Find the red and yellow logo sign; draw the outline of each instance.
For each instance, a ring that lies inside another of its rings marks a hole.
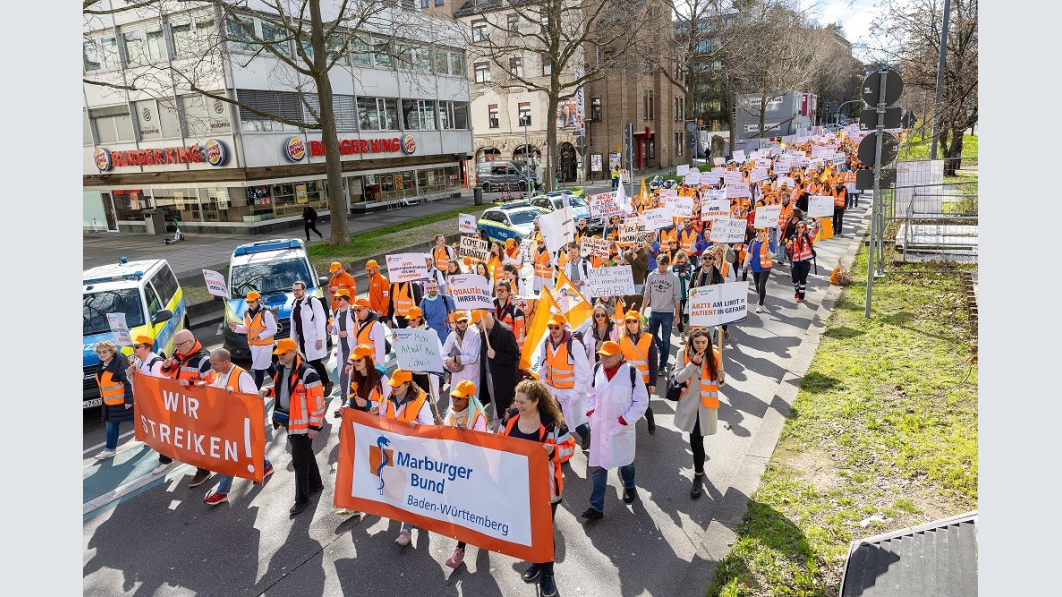
[[[300,161],[304,159],[306,155],[306,146],[303,140],[299,137],[290,137],[285,141],[284,146],[285,154],[288,159],[294,162]]]
[[[94,153],[94,162],[97,168],[102,172],[109,171],[113,166],[110,153],[107,149],[101,148],[97,148]]]
[[[412,134],[406,134],[402,139],[401,146],[403,151],[406,155],[410,155],[414,153],[416,149],[416,142]]]
[[[227,160],[227,149],[224,143],[215,139],[208,139],[204,145],[204,156],[207,162],[213,166],[222,166]]]

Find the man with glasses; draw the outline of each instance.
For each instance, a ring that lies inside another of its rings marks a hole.
[[[184,386],[205,384],[211,368],[209,359],[210,353],[204,348],[189,330],[185,329],[177,332],[174,337],[174,355],[163,361],[162,372]],[[190,488],[196,487],[204,483],[210,476],[210,471],[198,467],[196,473],[188,484]],[[160,465],[172,463],[171,459],[160,455]]]
[[[518,349],[522,351],[525,335],[525,314],[515,303],[512,298],[511,282],[499,280],[496,284],[494,306],[494,312],[499,320],[506,324],[512,331],[516,340]]]
[[[134,357],[127,372],[127,377],[135,386],[135,374],[138,373],[153,377],[162,378],[170,377],[162,371],[164,359],[153,351],[154,343],[150,337],[143,335],[136,338],[132,348]],[[153,469],[152,474],[162,473],[172,465],[172,459],[160,453],[158,465]]]
[[[302,281],[296,281],[293,285],[294,305],[290,315],[291,338],[296,342],[299,351],[305,358],[307,363],[312,366],[324,384],[324,396],[330,396],[333,386],[324,363],[329,353],[327,345],[327,330],[328,318],[321,300],[314,296],[306,293],[306,284]]]
[[[477,329],[469,329],[469,322],[470,317],[467,312],[457,311],[455,315],[455,328],[447,337],[442,347],[443,364],[451,374],[450,388],[454,388],[461,381],[467,380],[477,385],[475,394],[483,395],[479,387],[480,375],[481,336]]]
[[[277,323],[275,314],[268,309],[263,307],[260,293],[256,291],[251,291],[246,296],[247,311],[245,313],[243,326],[234,322],[229,322],[229,326],[236,334],[246,334],[252,362],[252,369],[256,386],[261,387],[267,376],[271,375],[272,365],[272,352],[275,335],[277,331]]]
[[[566,423],[569,427],[573,427],[580,437],[581,444],[585,445],[590,432],[587,420],[585,404],[587,384],[590,378],[591,370],[584,345],[566,328],[568,322],[564,316],[555,312],[550,317],[547,325],[548,331],[547,341],[543,345],[540,358],[539,379],[545,384],[560,406]]]
[[[354,345],[367,345],[373,350],[372,356],[375,364],[382,364],[386,362],[386,339],[384,331],[384,325],[380,322],[377,314],[370,306],[370,300],[363,298],[359,298],[354,301],[354,308],[356,318],[354,334],[356,340]]]

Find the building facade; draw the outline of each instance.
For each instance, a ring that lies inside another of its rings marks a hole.
[[[246,32],[251,30],[259,40],[272,40],[290,60],[299,60],[294,43],[263,4],[252,2],[238,21],[212,5],[148,18],[136,12],[116,13],[85,27],[83,57],[85,78],[83,154],[84,228],[99,230],[144,231],[144,210],[163,210],[167,220],[179,219],[183,230],[206,232],[262,232],[299,225],[305,204],[313,205],[321,215],[330,215],[322,132],[300,124],[312,123],[318,100],[311,83],[282,60],[259,47]],[[340,33],[351,38],[350,50],[330,71],[343,171],[342,195],[348,212],[376,204],[448,196],[468,183],[465,163],[473,150],[464,40],[452,22],[395,7],[362,29]],[[239,106],[192,91],[192,80],[200,89],[241,102]],[[281,116],[286,123],[265,116]]]

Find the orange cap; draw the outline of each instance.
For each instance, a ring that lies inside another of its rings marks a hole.
[[[371,304],[367,298],[361,297],[363,298],[358,298],[354,301],[353,306],[361,308],[371,308]]]
[[[281,355],[289,351],[297,350],[297,346],[294,340],[290,338],[284,338],[279,340],[273,354],[277,355]]]
[[[505,247],[507,248],[511,248],[515,246],[515,242],[513,238],[510,238],[505,241]]]
[[[474,396],[476,392],[476,386],[471,380],[464,380],[459,382],[451,392],[451,396],[462,398],[466,398],[470,396]]]
[[[483,317],[485,311],[481,309],[477,309],[472,311],[471,310],[470,323],[474,324],[479,322]]]
[[[135,344],[145,344],[153,347],[154,341],[151,337],[144,335],[140,335],[135,338]]]
[[[348,361],[353,361],[372,356],[373,350],[370,346],[363,344],[358,344],[353,350],[350,357],[349,356]]]
[[[609,356],[613,356],[621,353],[622,349],[618,343],[614,341],[605,341],[597,352],[602,355]]]
[[[336,261],[330,264],[330,272],[335,272],[342,268],[342,264],[340,262]]]
[[[458,322],[462,320],[466,320],[470,319],[468,312],[464,311],[454,311],[454,323]]]
[[[261,299],[260,293],[256,291],[251,291],[245,297],[247,301],[257,301]]]
[[[350,297],[350,293],[348,289],[343,288],[338,290],[335,294],[336,298],[342,297],[346,298],[349,302]]]
[[[633,310],[629,310],[624,317],[625,321],[630,320],[641,321],[640,315],[637,311]]]
[[[366,269],[377,269],[379,266],[376,260],[371,259],[366,262],[365,268],[366,266]]]
[[[549,323],[557,325],[563,327],[568,323],[565,317],[558,313],[551,314],[549,319]]]
[[[408,313],[407,318],[417,317],[422,317],[423,313],[421,308],[417,306],[413,306],[408,309]]]
[[[393,371],[393,372],[387,384],[392,387],[397,387],[403,383],[412,382],[412,374],[408,371],[397,369]]]

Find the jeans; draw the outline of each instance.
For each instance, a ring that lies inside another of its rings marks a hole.
[[[648,326],[648,333],[653,336],[659,352],[659,366],[661,370],[667,366],[671,344],[671,335],[674,318],[674,312],[660,312],[652,311],[649,317]],[[663,327],[661,336],[656,333]],[[652,383],[656,380],[650,380]]]
[[[221,476],[216,491],[219,494],[228,494],[231,489],[234,477],[230,476]],[[266,470],[272,466],[267,457],[264,462]]]
[[[120,433],[119,434],[120,423],[111,421],[106,421],[105,451],[115,451],[118,441]]]
[[[766,286],[770,273],[770,269],[766,269],[759,272],[752,271],[755,287],[758,297],[758,303],[761,307],[764,303],[766,295]]]
[[[607,484],[607,477],[608,469],[600,467],[592,467],[591,473],[593,485],[590,497],[590,506],[600,512],[604,511],[605,492]],[[632,462],[631,464],[619,467],[619,472],[624,489],[635,488],[635,464]]]

